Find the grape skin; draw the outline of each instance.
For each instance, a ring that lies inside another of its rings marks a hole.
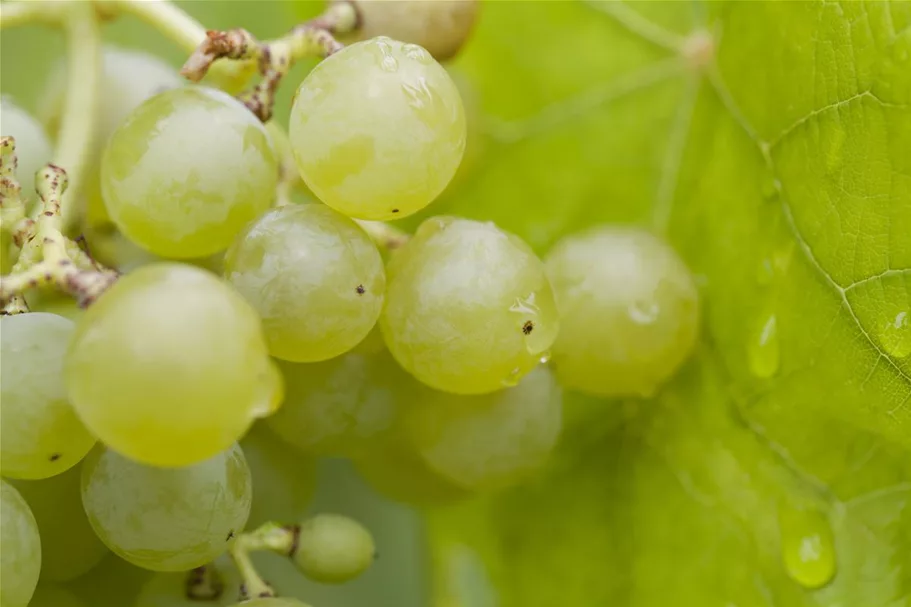
[[[13,478],[40,479],[58,474],[77,464],[94,445],[95,439],[87,430],[68,401],[63,377],[64,359],[70,339],[74,332],[74,323],[63,317],[47,313],[29,313],[0,317],[0,403],[2,422],[0,427],[0,468],[4,476]]]
[[[101,540],[120,557],[138,566],[156,571],[184,571],[206,564],[227,550],[244,527],[250,510],[252,491],[250,472],[240,447],[236,445],[226,451],[196,465],[180,468],[156,468],[134,462],[110,450],[93,452],[85,461],[82,478],[82,500],[90,522]]]
[[[30,203],[37,200],[34,177],[37,171],[44,167],[52,158],[53,154],[51,144],[41,124],[31,115],[15,103],[10,98],[3,96],[0,100],[0,122],[2,126],[0,135],[13,137],[15,141],[17,159],[18,163],[16,175],[21,187],[21,198],[30,201],[29,208],[34,205]]]
[[[483,394],[515,384],[546,355],[558,332],[558,319],[551,289],[541,262],[523,241],[489,223],[441,216],[424,222],[409,243],[394,254],[388,265],[386,304],[380,322],[384,338],[395,359],[419,380],[436,389],[461,394]]]
[[[546,266],[553,285],[561,315],[561,330],[552,350],[557,377],[565,387],[600,396],[646,396],[651,394],[676,371],[692,352],[698,335],[699,318],[698,293],[689,270],[671,247],[654,235],[636,227],[600,227],[567,238],[557,244],[546,259]]]
[[[278,167],[275,150],[266,129],[243,104],[223,91],[192,86],[162,92],[142,103],[110,138],[101,161],[101,182],[104,201],[111,218],[121,231],[140,246],[162,257],[177,258],[203,257],[225,249],[245,224],[266,210],[272,202],[278,175]]]
[[[77,326],[66,360],[66,382],[73,405],[91,431],[106,444],[136,461],[159,466],[182,466],[202,461],[226,449],[245,433],[254,419],[274,410],[281,379],[269,358],[256,313],[242,297],[214,275],[191,266],[163,263],[144,266],[121,278],[89,308]]]
[[[0,590],[0,606],[5,607],[27,607],[37,584],[41,566],[41,546],[37,524],[26,502],[13,487],[4,481],[0,481],[0,547],[0,579],[2,583]]]
[[[382,308],[385,279],[382,259],[374,244],[363,230],[350,219],[321,204],[311,203],[279,207],[266,213],[242,232],[225,256],[225,276],[260,314],[271,354],[278,358],[299,362],[313,362],[333,358],[355,347],[373,328]]]
[[[80,484],[81,465],[72,468],[61,474],[39,481],[18,481],[13,484],[28,504],[40,529],[42,558],[40,577],[42,581],[68,581],[79,577],[95,567],[109,552],[106,547],[98,538],[91,526],[82,505]]]
[[[375,548],[372,536],[361,524],[346,516],[333,514],[319,514],[300,524],[295,552],[291,555],[294,562],[305,575],[313,580],[325,583],[343,583],[356,577],[365,571],[373,561],[375,556]]]
[[[489,394],[477,396],[462,396],[426,390],[408,411],[404,423],[412,443],[429,468],[461,487],[474,492],[499,489],[519,482],[541,467],[555,446],[561,431],[562,397],[560,388],[552,374],[546,367],[541,366],[529,373],[517,386]]]
[[[445,70],[421,47],[380,37],[346,47],[318,64],[301,84],[295,96],[290,118],[289,135],[299,170],[308,187],[323,202],[346,215],[360,219],[383,220],[405,217],[422,209],[441,193],[456,172],[464,151],[466,140],[466,125],[464,112],[457,88]]]

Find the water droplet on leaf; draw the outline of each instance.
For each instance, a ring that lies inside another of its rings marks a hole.
[[[512,387],[516,386],[521,378],[521,373],[519,368],[515,368],[501,381],[502,385],[506,387]]]
[[[748,344],[748,360],[751,373],[760,378],[770,378],[778,372],[780,361],[780,347],[778,335],[777,318],[774,312],[761,317],[753,334],[750,338]]]
[[[815,509],[799,509],[785,507],[779,510],[779,521],[781,537],[782,561],[789,576],[804,587],[812,589],[822,587],[833,579],[836,571],[836,557],[833,531],[825,513]]]

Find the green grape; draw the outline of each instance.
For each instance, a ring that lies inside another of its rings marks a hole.
[[[101,159],[101,183],[104,202],[112,220],[125,235],[144,248],[163,257],[184,258],[201,257],[215,253],[227,247],[244,225],[267,209],[273,200],[278,173],[277,159],[269,135],[259,121],[243,104],[224,92],[202,87],[185,87],[160,93],[142,103],[112,135]]]
[[[153,575],[152,571],[134,566],[113,553],[108,553],[101,563],[86,574],[67,584],[66,588],[81,600],[86,603],[87,607],[126,607],[131,606],[142,585]]]
[[[249,513],[252,494],[250,471],[240,447],[235,445],[206,461],[182,468],[158,468],[134,462],[110,450],[95,451],[86,458],[82,476],[82,501],[91,524],[102,541],[116,554],[135,565],[156,571],[178,571],[191,569],[212,561],[227,550],[244,527]]]
[[[84,311],[79,305],[78,300],[67,294],[58,291],[40,290],[34,290],[25,295],[30,312],[40,312],[52,314],[63,317],[75,323],[80,319]]]
[[[376,330],[364,341],[375,342],[379,337],[380,347],[377,351],[371,343],[363,343],[344,355],[324,362],[303,364],[279,362],[286,389],[285,402],[275,414],[265,419],[269,428],[288,443],[306,452],[324,455],[353,455],[361,452],[392,428],[403,403],[411,398],[415,381],[391,358]]]
[[[267,522],[289,522],[298,520],[304,513],[313,495],[316,484],[316,463],[314,459],[299,453],[275,438],[260,422],[252,428],[240,443],[251,471],[253,482],[253,493],[251,510],[247,525],[248,528],[255,528]]]
[[[243,580],[227,556],[223,556],[203,569],[189,571],[156,573],[143,585],[135,602],[131,607],[227,607],[235,604],[239,598],[240,590]]]
[[[80,491],[81,466],[77,466],[51,478],[37,481],[16,481],[14,485],[31,509],[40,530],[42,559],[41,566],[41,581],[65,581],[75,579],[95,567],[108,553],[106,546],[100,541],[89,523],[81,502]]]
[[[389,36],[401,41],[422,46],[440,62],[455,55],[466,41],[476,20],[479,4],[478,0],[436,0],[426,1],[352,0],[359,17],[359,26],[354,33],[355,40],[364,40],[382,35]]]
[[[24,200],[33,201],[37,200],[34,177],[37,172],[52,160],[53,152],[50,142],[42,126],[37,120],[7,97],[1,97],[0,105],[0,135],[14,137],[15,141],[17,160],[17,170],[16,175],[21,187],[21,196]]]
[[[444,505],[461,500],[471,495],[467,490],[456,485],[429,467],[415,449],[401,438],[391,438],[356,458],[354,462],[358,473],[377,492],[395,501],[422,507]]]
[[[388,264],[386,304],[380,322],[385,340],[396,360],[419,380],[436,389],[461,394],[487,393],[515,384],[545,357],[558,332],[558,319],[551,289],[542,263],[522,240],[490,223],[445,217],[426,220],[408,244],[396,252]]]
[[[155,56],[145,53],[107,45],[102,50],[102,68],[96,94],[98,101],[96,131],[93,148],[88,152],[89,162],[86,168],[83,190],[86,201],[86,218],[89,226],[109,221],[101,193],[99,162],[104,146],[114,132],[142,102],[158,93],[183,86],[185,82],[179,75],[176,69]],[[61,61],[50,77],[43,96],[46,105],[43,112],[45,123],[52,132],[58,130],[66,96],[67,75],[65,63]]]
[[[254,418],[269,414],[274,407],[280,378],[269,358],[256,313],[234,290],[209,272],[183,264],[161,263],[142,267],[120,279],[89,308],[77,326],[66,360],[66,381],[72,403],[90,430],[110,447],[137,461],[157,466],[181,466],[199,462],[226,449],[246,432]]]
[[[290,118],[289,134],[299,170],[306,184],[320,200],[344,214],[362,219],[384,220],[408,216],[430,204],[443,190],[454,175],[463,155],[466,139],[465,116],[458,90],[445,70],[422,47],[381,37],[347,46],[318,64],[301,84],[295,96]]]
[[[565,387],[601,396],[651,395],[688,358],[696,342],[699,321],[698,294],[690,272],[671,247],[654,235],[636,227],[600,227],[565,239],[557,244],[545,260],[560,311],[561,329],[552,351],[557,378]]]
[[[525,376],[517,386],[489,394],[474,396],[463,396],[428,390],[408,411],[404,424],[412,443],[428,467],[460,487],[473,491],[498,489],[521,481],[542,466],[556,444],[561,431],[562,397],[560,388],[549,370],[542,365]]]
[[[313,203],[278,207],[266,213],[242,232],[225,255],[225,276],[260,314],[271,354],[278,358],[299,362],[311,362],[329,359],[350,350],[362,340],[374,326],[382,308],[385,278],[382,258],[367,234],[353,221],[322,204]]]
[[[232,607],[309,607],[308,605],[295,599],[274,597],[272,598],[259,598],[234,604]]]
[[[355,578],[365,571],[374,560],[376,552],[372,536],[360,523],[348,517],[335,514],[319,514],[303,522],[299,527],[295,549],[291,556],[298,568],[309,578],[324,583],[343,583]]]
[[[69,341],[74,333],[74,322],[60,316],[46,313],[29,313],[0,317],[0,402],[0,466],[3,476],[14,478],[39,479],[59,474],[78,463],[94,445],[95,439],[87,430],[68,401],[64,381],[64,361]]]
[[[0,480],[0,583],[0,606],[5,607],[26,607],[36,587],[41,567],[41,546],[37,524],[26,502],[12,486]]]
[[[52,584],[46,584],[43,582],[37,586],[28,607],[88,607],[75,595],[66,588]]]

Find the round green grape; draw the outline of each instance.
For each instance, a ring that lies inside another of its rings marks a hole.
[[[29,313],[0,317],[0,412],[0,470],[5,477],[31,479],[45,478],[61,473],[79,462],[95,443],[95,439],[82,423],[68,400],[64,380],[64,361],[69,341],[75,332],[72,320],[48,313]]]
[[[298,167],[306,184],[321,201],[346,215],[362,219],[386,220],[408,216],[430,204],[443,190],[456,172],[465,148],[466,128],[464,112],[457,88],[445,70],[420,46],[379,37],[346,47],[318,64],[301,84],[295,96],[290,118],[289,133]]]
[[[182,466],[202,461],[224,450],[245,433],[255,418],[269,414],[275,407],[281,379],[267,353],[257,314],[242,297],[217,277],[201,269],[173,262],[145,266],[123,277],[88,309],[78,324],[66,360],[66,382],[73,405],[91,431],[108,446],[137,461],[157,466]]]
[[[606,397],[650,395],[677,370],[693,350],[698,334],[699,316],[698,293],[689,270],[669,245],[654,235],[636,227],[600,227],[565,239],[556,245],[545,261],[560,311],[561,329],[552,351],[557,376],[564,387]]]
[[[99,161],[104,148],[112,134],[143,101],[166,90],[182,87],[186,84],[176,69],[155,56],[142,52],[107,45],[102,48],[102,68],[96,94],[98,100],[96,132],[93,147],[89,153],[89,163],[84,174],[83,192],[86,200],[86,217],[88,224],[93,225],[109,221],[101,193]],[[46,124],[51,131],[57,131],[62,114],[67,92],[67,75],[65,62],[61,61],[50,77],[44,93]],[[91,239],[93,256],[97,259],[97,247]]]
[[[467,39],[476,20],[480,2],[476,0],[440,0],[409,2],[381,0],[352,0],[358,15],[359,26],[352,36],[357,40],[364,40],[382,35],[390,36],[404,42],[420,45],[439,61],[448,59],[455,55]]]
[[[361,524],[348,517],[334,514],[319,514],[303,522],[299,527],[299,532],[292,558],[294,562],[305,575],[313,580],[325,583],[344,583],[358,576],[366,570],[374,560],[376,552],[372,536]]]
[[[323,455],[353,455],[363,451],[393,427],[403,403],[411,399],[415,382],[390,356],[376,331],[355,349],[339,357],[319,363],[279,363],[286,389],[286,397],[281,409],[265,420],[269,428],[288,443],[308,453]],[[379,349],[365,342],[379,340]]]
[[[315,362],[335,357],[351,349],[364,339],[376,323],[382,308],[385,286],[383,261],[376,247],[367,235],[356,223],[322,204],[310,203],[279,207],[268,212],[242,232],[225,256],[225,276],[260,314],[271,354],[278,358],[299,362]]]
[[[436,389],[461,394],[482,394],[514,385],[546,356],[558,332],[558,315],[543,264],[523,241],[489,223],[446,217],[430,219],[423,223],[409,243],[394,254],[388,266],[386,303],[380,322],[385,340],[396,360],[419,380]]]
[[[562,393],[550,370],[542,366],[527,374],[517,386],[480,396],[461,396],[427,389],[408,411],[404,423],[411,441],[428,467],[457,485],[471,491],[493,490],[516,484],[541,467],[554,448],[560,435],[562,414]]]
[[[137,244],[160,256],[174,258],[202,257],[225,249],[244,226],[268,208],[273,200],[278,173],[276,154],[266,129],[244,105],[226,93],[208,88],[192,86],[162,92],[143,102],[111,136],[101,161],[101,182],[104,201],[111,218],[121,231]]]
[[[303,515],[313,496],[316,486],[316,462],[314,458],[300,453],[277,439],[259,422],[246,435],[240,443],[254,479],[252,504],[247,528],[255,528],[267,522],[283,522],[296,521]]]
[[[31,509],[40,530],[42,558],[40,578],[44,581],[67,581],[79,577],[95,567],[109,553],[105,545],[100,541],[89,523],[81,501],[80,479],[82,466],[79,465],[51,478],[37,481],[16,481],[14,485]]]
[[[13,487],[4,481],[0,481],[0,548],[0,606],[5,607],[26,607],[29,603],[37,584],[41,567],[41,547],[38,527],[34,517],[25,501]]]
[[[206,565],[204,571],[198,569],[191,571],[155,573],[141,588],[138,597],[131,607],[226,607],[236,604],[243,581],[237,569],[230,561],[229,557],[225,555]]]
[[[32,116],[16,104],[10,98],[3,96],[0,101],[0,135],[13,137],[15,141],[17,160],[17,168],[16,175],[21,187],[21,198],[33,202],[38,200],[35,188],[35,174],[42,168],[51,161],[53,154],[52,146],[41,124]],[[29,203],[28,207],[34,206]]]
[[[132,607],[134,600],[143,584],[152,576],[154,572],[136,566],[109,552],[107,557],[103,559],[101,563],[86,574],[66,584],[68,589],[89,607]]]
[[[161,468],[143,465],[126,458],[109,449],[95,451],[85,459],[82,477],[82,501],[91,524],[102,541],[120,557],[138,566],[155,571],[184,571],[209,563],[227,550],[244,527],[250,510],[252,491],[250,472],[240,446],[234,446],[206,461],[182,468]]]

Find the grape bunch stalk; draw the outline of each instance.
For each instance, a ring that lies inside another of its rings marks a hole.
[[[2,400],[2,607],[25,607],[49,591],[44,583],[72,581],[102,567],[106,556],[156,574],[129,592],[134,607],[194,602],[251,607],[300,607],[303,603],[269,584],[250,555],[264,551],[287,556],[304,576],[321,583],[341,584],[365,572],[378,555],[373,537],[361,523],[339,514],[305,514],[316,458],[347,457],[377,491],[395,500],[425,506],[447,503],[517,484],[545,465],[562,432],[564,389],[631,398],[656,391],[690,355],[698,330],[698,297],[689,271],[661,237],[639,229],[608,226],[566,238],[544,261],[521,239],[488,221],[431,215],[411,234],[389,223],[425,210],[450,184],[464,157],[469,122],[459,89],[443,65],[468,39],[479,10],[474,0],[419,2],[332,0],[319,15],[272,41],[260,41],[245,29],[207,30],[167,0],[53,2],[11,1],[0,5],[2,28],[39,22],[66,30],[68,59],[51,74],[39,119],[4,97],[0,165]],[[151,55],[100,44],[101,24],[123,15],[142,19],[186,50],[189,56],[179,73]],[[275,94],[295,63],[310,56],[321,59],[298,86],[285,130],[274,119]]]

